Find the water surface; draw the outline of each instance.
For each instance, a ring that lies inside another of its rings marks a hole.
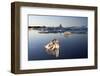
[[[83,58],[87,58],[88,56],[88,49],[87,51],[88,47],[88,43],[87,43],[88,41],[87,34],[83,34],[82,33],[80,34],[76,34],[78,33],[74,34],[73,34],[66,36],[65,37],[63,33],[45,33],[47,34],[43,33],[41,34],[37,32],[39,31],[35,30],[29,30],[29,34],[27,35],[29,35],[28,42],[28,60],[43,60],[58,59],[74,59]],[[58,39],[60,43],[60,52],[59,57],[56,57],[47,53],[45,48],[43,47],[50,41],[54,39]]]

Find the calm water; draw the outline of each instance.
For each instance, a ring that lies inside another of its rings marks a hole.
[[[88,47],[87,34],[74,34],[66,36],[65,37],[63,33],[53,33],[45,34],[41,33],[43,34],[38,33],[38,31],[34,30],[29,30],[28,46],[28,60],[42,60],[57,59],[72,59],[83,58],[87,58],[88,56],[88,49],[87,51]],[[49,41],[53,40],[54,39],[58,39],[60,43],[60,53],[58,58],[57,58],[54,56],[47,53],[44,47]]]

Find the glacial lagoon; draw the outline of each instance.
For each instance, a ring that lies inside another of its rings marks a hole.
[[[51,60],[55,59],[53,60],[58,59],[75,59],[84,58],[88,58],[88,34],[86,33],[73,33],[69,35],[64,35],[64,33],[39,33],[39,31],[38,30],[34,30],[32,29],[28,31],[28,59],[29,61],[36,60]],[[55,56],[48,53],[47,53],[45,48],[44,47],[46,44],[52,40],[55,39],[59,40],[60,47],[59,51],[59,55],[60,56],[56,57]]]

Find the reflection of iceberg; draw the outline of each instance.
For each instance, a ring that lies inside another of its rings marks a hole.
[[[54,55],[57,57],[59,56],[59,41],[56,39],[55,39],[51,41],[46,45],[45,46],[46,50],[49,54]]]

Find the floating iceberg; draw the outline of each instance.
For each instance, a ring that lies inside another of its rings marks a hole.
[[[57,57],[59,57],[59,46],[60,48],[59,41],[57,39],[53,39],[53,40],[49,42],[49,43],[45,45],[45,48],[48,53]]]

